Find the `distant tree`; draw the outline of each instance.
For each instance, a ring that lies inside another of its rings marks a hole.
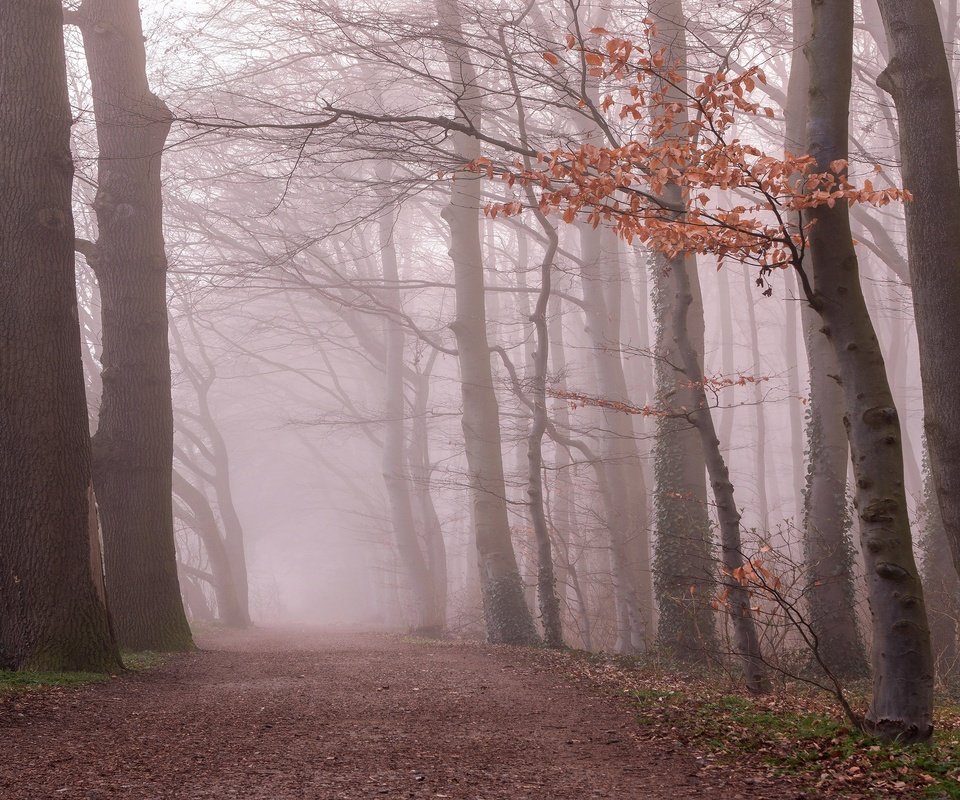
[[[93,443],[94,479],[102,517],[107,584],[117,635],[122,645],[136,649],[183,650],[193,646],[178,586],[173,528],[171,483],[173,428],[166,300],[167,261],[163,241],[160,165],[172,117],[164,103],[149,90],[144,43],[138,0],[85,0],[67,19],[80,28],[89,71],[99,150],[96,200],[98,241],[81,246],[98,280],[102,319],[102,396],[98,424]]]
[[[67,92],[60,0],[12,0],[0,6],[0,84],[3,94],[0,110],[0,179],[6,198],[0,209],[0,470],[0,668],[49,671],[80,670],[103,672],[121,668],[105,607],[95,588],[103,578],[95,521],[91,527],[90,446],[81,358],[74,267],[74,226],[71,205],[73,163],[70,151],[71,115]]]

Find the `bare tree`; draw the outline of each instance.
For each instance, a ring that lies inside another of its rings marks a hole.
[[[121,668],[103,600],[96,592],[103,576],[90,482],[90,445],[80,347],[74,267],[74,227],[71,203],[73,163],[70,151],[71,120],[63,45],[62,12],[59,0],[16,0],[0,6],[0,80],[4,98],[0,108],[0,181],[14,202],[4,202],[0,214],[0,404],[0,668],[55,671],[78,670],[106,672]]]

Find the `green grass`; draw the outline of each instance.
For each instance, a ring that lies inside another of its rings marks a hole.
[[[932,743],[919,745],[886,744],[870,738],[830,712],[829,699],[811,696],[803,703],[778,702],[736,694],[702,693],[695,687],[682,691],[652,688],[635,689],[629,692],[637,707],[640,724],[657,726],[667,717],[674,726],[681,718],[688,743],[704,749],[722,762],[743,764],[745,760],[778,777],[795,778],[814,786],[826,773],[831,796],[844,797],[846,789],[872,797],[960,798],[960,706],[940,705],[937,732]]]
[[[24,692],[58,688],[74,688],[108,681],[114,676],[102,673],[82,672],[62,672],[6,671],[0,670],[0,697],[19,694]],[[132,652],[124,651],[121,655],[124,667],[131,672],[142,672],[157,668],[165,662],[168,655],[151,651]]]

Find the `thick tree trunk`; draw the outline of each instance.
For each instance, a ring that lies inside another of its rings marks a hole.
[[[837,379],[839,369],[832,345],[823,332],[823,321],[805,301],[800,308],[809,371],[810,393],[807,423],[807,469],[803,504],[804,556],[807,579],[805,590],[809,611],[809,624],[817,639],[818,657],[831,671],[839,675],[858,676],[867,672],[865,652],[857,621],[853,573],[853,548],[850,536],[851,519],[847,509],[847,473],[849,448],[843,423],[844,393]],[[810,66],[800,50],[795,49],[790,71],[785,149],[796,154],[806,150],[807,107],[810,87]],[[806,44],[811,36],[811,8],[809,0],[796,0],[793,4],[793,36],[796,49]]]
[[[874,695],[863,725],[877,736],[908,741],[928,739],[932,732],[933,665],[923,595],[913,553],[903,480],[903,464],[899,420],[888,383],[883,358],[863,296],[846,203],[837,202],[833,207],[821,206],[808,212],[813,223],[809,233],[813,291],[811,301],[823,319],[825,333],[834,348],[845,398],[845,421],[856,484],[856,501],[873,627]],[[813,4],[813,35],[805,50],[810,65],[809,150],[821,171],[828,171],[833,161],[848,158],[848,118],[852,68],[853,0]]]
[[[0,668],[53,671],[79,670],[101,672],[122,668],[104,606],[97,594],[96,580],[101,574],[93,550],[90,497],[90,451],[74,274],[74,229],[71,205],[73,165],[70,149],[71,120],[63,47],[63,13],[59,0],[9,0],[0,5],[0,154],[0,178],[5,200],[0,206],[0,541]]]
[[[171,479],[173,432],[166,299],[166,259],[163,240],[160,160],[170,125],[169,109],[149,90],[138,0],[85,0],[71,18],[80,26],[90,75],[99,148],[98,189],[95,204],[99,233],[94,254],[88,259],[99,283],[103,325],[102,381],[103,393],[98,428],[93,442],[94,480],[102,518],[108,594],[120,644],[134,649],[183,650],[193,646],[178,586],[172,519]]]
[[[715,617],[711,605],[716,579],[716,571],[707,506],[706,455],[698,429],[682,418],[667,416],[658,419],[655,448],[656,497],[655,508],[657,526],[655,577],[660,605],[658,640],[674,655],[683,659],[704,660],[717,652]],[[700,366],[703,362],[705,328],[702,297],[695,259],[657,255],[652,258],[655,293],[657,405],[665,409],[702,408],[701,416],[712,414],[704,402],[701,407],[702,387],[690,386],[691,381],[702,381],[701,365],[693,378],[673,367],[690,355],[681,351],[681,342],[692,350],[692,356]],[[657,36],[651,47],[664,50],[666,63],[686,69],[685,19],[681,0],[651,0],[648,11],[657,23]],[[663,87],[670,98],[685,87]],[[687,288],[684,292],[677,291],[681,281]]]
[[[492,642],[527,644],[538,640],[533,620],[525,599],[511,538],[507,512],[498,403],[493,382],[487,334],[483,266],[480,236],[481,176],[466,170],[459,170],[452,176],[450,201],[441,214],[450,229],[450,255],[454,269],[456,317],[452,327],[457,343],[463,406],[462,423],[474,513],[475,533],[488,639]],[[480,91],[468,49],[464,44],[457,0],[438,0],[438,12],[453,84],[457,87],[457,120],[478,128],[481,120]],[[466,163],[480,156],[478,140],[457,132],[451,136],[457,156]]]
[[[401,304],[396,246],[393,239],[397,216],[392,213],[380,217],[378,224],[385,299],[387,307],[394,313],[386,318],[384,437],[382,456],[382,473],[387,492],[397,553],[405,574],[405,582],[413,597],[412,626],[413,631],[438,635],[444,628],[443,609],[437,606],[437,599],[426,559],[419,543],[408,474],[406,468],[405,430],[406,406],[404,374],[405,337],[398,315],[401,311]]]
[[[958,175],[955,98],[935,4],[930,0],[878,0],[890,51],[889,63],[878,79],[878,85],[892,95],[899,120],[903,186],[913,193],[913,200],[905,205],[908,256],[918,338],[924,407],[924,424],[929,450],[931,471],[954,563],[960,573],[960,358],[960,280],[956,279],[960,263],[960,179]]]

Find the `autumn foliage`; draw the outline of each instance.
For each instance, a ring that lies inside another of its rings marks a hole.
[[[568,35],[565,58],[554,52],[542,53],[546,63],[561,69],[566,58],[580,60],[580,67],[604,90],[597,112],[626,124],[630,139],[601,146],[590,143],[538,153],[535,166],[528,168],[518,161],[511,166],[497,165],[487,158],[478,159],[468,167],[512,186],[535,187],[540,211],[559,213],[567,223],[582,218],[594,226],[609,224],[628,242],[636,241],[671,256],[683,253],[710,254],[760,266],[762,275],[774,268],[800,264],[806,247],[804,209],[841,202],[880,205],[911,199],[907,191],[894,187],[877,188],[869,178],[857,186],[849,180],[846,160],[833,161],[828,172],[815,172],[815,159],[808,155],[770,155],[737,137],[737,122],[746,116],[774,116],[774,112],[751,98],[757,84],[767,81],[761,68],[753,67],[738,75],[724,70],[707,74],[691,88],[678,69],[666,65],[663,51],[650,52],[650,47],[614,36],[601,27],[590,29],[601,44],[593,48]],[[525,208],[525,196],[486,207],[488,216],[519,214]],[[651,20],[645,20],[647,43],[657,33]]]

